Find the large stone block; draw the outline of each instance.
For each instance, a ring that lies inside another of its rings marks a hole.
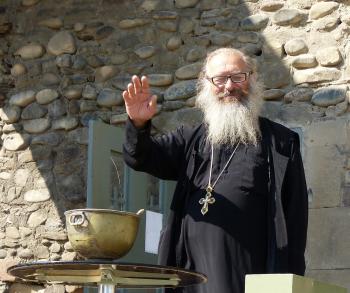
[[[346,288],[350,291],[350,269],[345,269],[343,270],[307,270],[306,275],[310,277],[315,279],[320,280],[334,284],[336,284]]]
[[[299,127],[302,125],[306,125],[310,123],[313,118],[312,114],[310,110],[311,106],[307,103],[297,102],[299,103],[285,104],[280,101],[268,101],[263,104],[261,111],[261,115],[275,121],[280,123],[289,127],[295,127],[293,126]]]
[[[349,143],[348,138],[348,123],[347,119],[343,118],[337,119],[330,119],[317,121],[313,123],[306,128],[305,135],[305,142],[309,146],[325,146],[333,144],[343,148],[347,144]]]
[[[337,69],[333,68],[329,68],[319,67],[318,68],[314,68],[294,71],[293,77],[294,81],[294,84],[310,83],[314,83],[332,81],[339,79],[341,76],[341,71]]]
[[[312,193],[310,206],[314,208],[321,207],[335,207],[340,205],[341,201],[341,189],[343,173],[344,156],[340,154],[336,146],[307,146],[305,153],[306,153],[304,162],[305,166],[305,170],[308,186]]]
[[[318,19],[327,15],[331,13],[338,8],[339,4],[339,3],[331,1],[332,2],[323,2],[314,4],[311,8],[309,14],[310,19]]]
[[[8,105],[7,106],[0,108],[0,119],[7,123],[13,123],[18,121],[20,117],[21,113],[21,109],[17,106],[13,105],[14,106]]]
[[[226,33],[214,33],[210,34],[210,40],[213,45],[220,46],[227,46],[233,41],[234,37],[233,35]]]
[[[284,2],[282,1],[267,1],[263,3],[262,4],[260,9],[263,11],[273,12],[277,10],[278,10],[284,6]]]
[[[322,209],[311,209],[309,216],[308,241],[308,247],[307,249],[309,257],[308,270],[318,269],[327,270],[333,269],[348,269],[350,266],[350,215],[350,208],[326,208]]]
[[[164,94],[164,99],[167,100],[171,100],[186,99],[191,97],[195,95],[196,93],[196,84],[197,80],[188,80],[186,81],[182,81],[175,84],[174,84],[167,89]]]
[[[186,65],[177,69],[175,73],[175,75],[177,78],[182,80],[193,79],[197,78],[202,67],[203,66],[201,62],[196,62],[198,63],[194,63]]]
[[[185,108],[174,112],[164,112],[154,118],[152,122],[155,128],[159,131],[163,133],[174,130],[182,125],[193,125],[191,126],[197,125],[201,123],[203,118],[202,112],[198,109],[190,108]]]
[[[324,32],[328,32],[333,30],[338,26],[339,22],[339,17],[327,16],[326,17],[316,20],[312,23],[312,29],[317,31]]]
[[[318,106],[325,107],[338,104],[345,101],[346,98],[347,86],[332,86],[328,87],[322,88],[316,91],[312,97],[311,102],[316,105]]]
[[[331,46],[333,47],[322,48],[316,53],[316,57],[318,62],[323,66],[335,66],[339,64],[342,60],[342,57],[337,47],[335,46]]]
[[[259,67],[263,68],[261,71],[263,75],[263,80],[264,84],[267,89],[284,87],[290,83],[290,75],[289,70],[286,65],[281,62],[275,60],[270,62],[265,62],[260,66]]]
[[[174,1],[176,9],[177,8],[183,8],[194,7],[198,2],[198,0],[177,0],[175,1]]]
[[[16,94],[11,96],[9,101],[10,103],[10,105],[14,105],[22,107],[24,107],[28,105],[34,101],[35,99],[35,95],[36,93],[32,90],[28,90],[26,91],[20,92]]]
[[[284,97],[284,101],[288,103],[290,102],[297,101],[310,101],[313,94],[313,89],[304,87],[305,88],[299,87],[301,88],[296,88],[288,92]]]
[[[317,66],[317,62],[315,56],[311,54],[302,54],[300,55],[295,57],[292,61],[292,66],[298,69],[312,68]]]
[[[56,56],[66,53],[70,54],[74,54],[75,53],[77,49],[74,37],[73,36],[69,31],[63,31],[56,33],[49,41],[47,46],[48,52]]]
[[[296,9],[282,9],[278,11],[273,15],[273,22],[278,25],[282,26],[291,25],[295,25],[299,23],[302,19],[303,18],[303,14],[300,11]]]
[[[268,118],[275,121],[278,119],[278,115],[282,106],[282,102],[278,101],[268,101],[263,104],[261,111],[261,116]]]
[[[29,144],[30,136],[26,134],[13,133],[8,135],[3,138],[3,145],[6,150],[12,151],[16,151],[25,149],[28,145]]]
[[[257,31],[261,29],[265,28],[269,20],[269,18],[267,15],[261,14],[256,14],[247,17],[241,21],[241,26],[243,30],[248,31]]]
[[[304,133],[305,155],[304,161],[306,174],[308,185],[312,192],[312,198],[311,207],[335,207],[340,205],[342,196],[342,189],[344,174],[344,169],[346,158],[345,152],[348,144],[348,129],[346,119],[334,119],[313,123],[306,128]]]
[[[297,103],[299,104],[294,103],[296,104],[291,104],[283,105],[279,110],[278,115],[278,119],[287,124],[288,125],[304,125],[309,124],[312,120],[313,119],[312,114],[310,110],[311,106],[307,103]]]
[[[13,54],[15,55],[19,55],[22,59],[26,60],[30,59],[34,59],[42,57],[45,53],[45,50],[41,44],[33,43],[31,43],[20,48]]]
[[[263,55],[264,60],[268,60],[272,61],[276,60],[276,58],[282,59],[284,54],[284,48],[283,43],[279,40],[278,40],[273,34],[266,35],[265,40],[262,51],[263,52],[262,57]]]

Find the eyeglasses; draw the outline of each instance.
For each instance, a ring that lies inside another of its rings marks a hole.
[[[249,72],[242,72],[226,76],[220,76],[208,77],[206,78],[216,86],[221,86],[226,85],[226,84],[229,78],[233,83],[241,83],[247,80],[249,76],[254,72],[251,71]]]

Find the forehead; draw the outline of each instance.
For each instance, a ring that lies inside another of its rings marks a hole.
[[[218,76],[222,74],[230,74],[232,73],[246,71],[247,66],[243,59],[241,55],[230,53],[220,53],[220,54],[213,56],[208,62],[206,70],[208,76]]]

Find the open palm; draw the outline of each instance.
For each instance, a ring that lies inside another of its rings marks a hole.
[[[128,85],[127,90],[123,91],[123,96],[125,103],[127,113],[136,126],[142,126],[155,115],[157,108],[156,102],[157,98],[156,95],[151,95],[149,84],[146,76],[142,76],[141,80],[138,76],[133,76],[131,81]]]

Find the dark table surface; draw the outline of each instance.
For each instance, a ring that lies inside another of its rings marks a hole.
[[[85,286],[97,286],[102,284],[109,283],[111,279],[105,276],[112,274],[115,285],[120,288],[150,288],[173,287],[180,287],[198,284],[207,281],[206,275],[174,267],[133,263],[123,263],[116,260],[96,259],[87,259],[89,260],[69,261],[51,261],[43,262],[43,261],[19,264],[8,268],[8,273],[25,282],[44,283],[52,284],[56,283]]]

